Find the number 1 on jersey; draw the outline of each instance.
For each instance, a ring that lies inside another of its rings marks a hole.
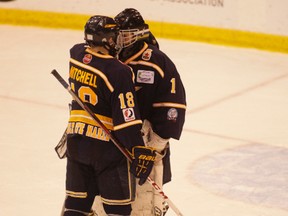
[[[170,80],[171,84],[171,93],[174,94],[176,93],[176,82],[175,78],[173,78]]]

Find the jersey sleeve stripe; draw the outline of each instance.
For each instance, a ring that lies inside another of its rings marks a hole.
[[[177,108],[186,109],[186,105],[184,104],[174,103],[166,102],[162,102],[160,103],[155,103],[154,102],[153,107],[172,107]]]
[[[114,131],[122,129],[128,127],[139,124],[142,124],[142,120],[137,120],[129,122],[128,122],[115,126],[114,127]]]

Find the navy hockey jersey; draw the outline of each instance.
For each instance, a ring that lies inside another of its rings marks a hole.
[[[179,139],[182,131],[185,119],[186,103],[186,99],[185,90],[179,74],[173,62],[169,58],[168,56],[154,46],[144,43],[143,47],[140,51],[129,58],[124,63],[132,67],[135,75],[136,90],[137,98],[139,105],[142,120],[147,119],[152,123],[153,129],[157,134],[163,138],[170,138]]]
[[[130,67],[121,63],[121,62],[112,56],[94,52],[84,44],[78,44],[71,48],[70,53],[70,61],[69,82],[72,89],[86,104],[119,141],[122,144],[129,150],[136,145],[144,145],[140,131],[142,122],[138,108],[133,80],[134,80],[134,75]],[[79,106],[76,101],[72,101],[72,108],[70,112],[70,116],[67,131],[68,136],[67,143],[68,156],[78,158],[81,162],[89,163],[90,158],[106,159],[113,156],[113,151],[116,155],[121,151],[115,152],[115,146],[99,125],[90,117],[88,113]]]

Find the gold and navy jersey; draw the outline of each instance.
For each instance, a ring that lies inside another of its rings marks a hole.
[[[170,138],[179,139],[182,131],[185,119],[186,103],[186,99],[185,90],[179,74],[173,62],[169,58],[168,56],[154,46],[149,45],[145,43],[142,49],[124,62],[126,64],[133,68],[135,76],[136,92],[142,120],[147,119],[152,123],[154,131],[163,138]]]
[[[144,145],[140,131],[142,122],[141,120],[136,98],[134,84],[134,75],[131,69],[112,56],[94,52],[84,44],[77,44],[70,49],[70,59],[69,82],[72,90],[77,94],[119,141],[123,145],[130,150],[132,146],[139,145]],[[76,101],[72,101],[72,108],[70,112],[70,116],[67,129],[68,137],[68,154],[78,154],[83,151],[90,152],[91,150],[89,146],[93,146],[93,149],[102,148],[108,149],[100,146],[111,146],[111,141],[102,128],[90,117],[88,113],[79,106]]]

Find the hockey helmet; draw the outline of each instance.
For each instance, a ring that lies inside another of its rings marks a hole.
[[[146,24],[143,18],[139,12],[135,9],[131,8],[127,8],[121,12],[114,18],[120,29],[117,43],[119,47],[124,48],[129,46],[140,40],[147,40],[149,37],[150,32],[148,24]]]
[[[116,47],[116,42],[119,29],[118,25],[116,23],[113,18],[105,16],[100,15],[96,15],[91,17],[90,17],[88,21],[86,23],[84,29],[84,38],[86,42],[89,46],[102,46],[106,48],[109,52],[110,54],[115,53]]]
[[[131,8],[127,8],[121,12],[114,18],[116,22],[119,26],[121,30],[130,29],[139,29],[148,28],[148,26],[145,22],[140,12],[135,9]]]

